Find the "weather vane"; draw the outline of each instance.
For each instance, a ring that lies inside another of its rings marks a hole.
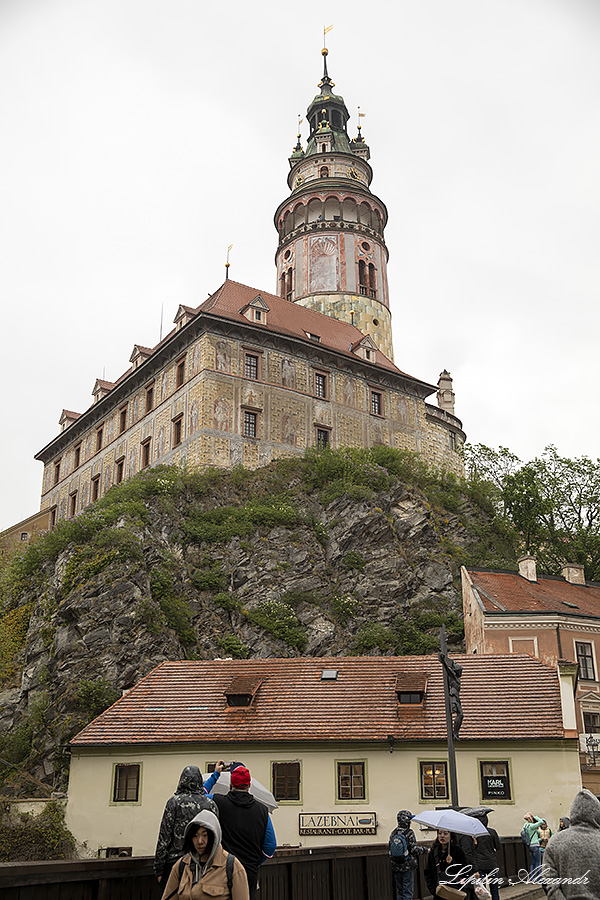
[[[228,246],[227,250],[226,265],[225,263],[226,273],[226,280],[228,280],[229,276],[229,269],[230,265],[229,260],[229,255],[231,250],[233,246],[233,244],[232,244]]]

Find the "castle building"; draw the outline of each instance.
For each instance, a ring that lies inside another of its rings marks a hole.
[[[351,140],[347,132],[348,112],[342,97],[334,93],[324,49],[324,73],[307,114],[311,134],[304,150],[299,138],[290,158],[289,195],[274,214],[279,240],[276,256],[278,295],[257,290],[229,279],[198,308],[179,306],[174,328],[154,349],[134,345],[129,368],[115,383],[96,379],[92,405],[84,413],[62,410],[59,434],[35,455],[44,463],[41,509],[48,511],[50,524],[74,516],[116,484],[149,466],[163,463],[205,467],[261,466],[277,458],[302,454],[307,447],[369,447],[378,444],[419,452],[429,462],[459,474],[464,470],[459,451],[466,437],[455,414],[451,377],[444,370],[436,386],[404,373],[394,365],[384,229],[388,218],[384,203],[371,192],[370,151],[361,134]],[[437,391],[437,406],[426,402]]]

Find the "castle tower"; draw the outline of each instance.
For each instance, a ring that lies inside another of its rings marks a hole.
[[[327,72],[327,50],[323,48],[324,74],[319,84],[320,92],[308,107],[307,115],[310,131],[305,151],[301,146],[300,135],[291,156],[288,184],[292,194],[277,208],[274,221],[280,237],[276,257],[279,296],[285,299],[352,324],[371,337],[379,349],[392,361],[393,353],[387,274],[388,251],[384,239],[387,211],[384,203],[369,190],[373,172],[369,163],[370,151],[362,136],[359,121],[357,138],[350,139],[347,132],[349,114],[342,97],[333,93],[334,84]]]

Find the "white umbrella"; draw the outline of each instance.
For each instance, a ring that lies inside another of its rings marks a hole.
[[[263,784],[256,779],[252,777],[249,791],[256,799],[264,804],[271,811],[279,807],[273,795]],[[213,793],[227,794],[230,789],[230,772],[222,772],[219,778],[215,783],[212,789]],[[204,781],[208,780],[211,774],[203,775]]]
[[[433,810],[417,814],[413,817],[413,821],[426,825],[432,828],[446,830],[452,832],[474,836],[484,835],[489,833],[483,824],[477,819],[463,814],[452,809],[446,809],[442,810]]]

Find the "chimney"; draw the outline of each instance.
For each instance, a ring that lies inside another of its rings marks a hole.
[[[585,581],[584,566],[581,564],[574,564],[565,564],[562,568],[562,575],[565,580],[566,581],[571,584],[576,584],[585,585]]]
[[[439,408],[444,410],[454,416],[455,407],[455,395],[452,389],[452,379],[448,371],[444,370],[440,375],[438,382],[437,402]]]
[[[532,555],[524,555],[517,560],[519,569],[519,574],[523,577],[532,582],[537,582],[536,561]]]

